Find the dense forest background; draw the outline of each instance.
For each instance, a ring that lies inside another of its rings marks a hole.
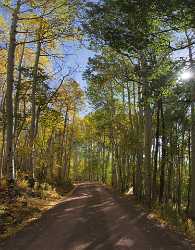
[[[194,73],[195,17],[195,4],[191,1],[178,0],[170,1],[163,0],[155,1],[108,0],[96,1],[60,0],[41,0],[37,1],[25,0],[9,1],[3,0],[0,4],[1,9],[9,15],[11,22],[5,19],[4,15],[0,14],[0,168],[0,185],[5,185],[5,179],[11,196],[12,194],[11,185],[19,180],[27,178],[33,182],[56,185],[60,183],[86,180],[103,182],[112,186],[121,192],[131,191],[139,201],[143,201],[150,208],[160,208],[162,212],[170,213],[181,218],[195,217],[195,77]],[[64,75],[56,72],[58,63],[64,55],[63,47],[66,42],[77,40],[95,52],[95,56],[89,59],[88,65],[83,75],[88,85],[85,92],[71,76],[71,70]],[[92,108],[87,116],[80,115],[88,100]]]

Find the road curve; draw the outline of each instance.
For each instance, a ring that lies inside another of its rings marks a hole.
[[[48,211],[40,220],[25,228],[10,239],[0,244],[0,250],[84,250],[82,249],[91,250],[101,249],[108,250],[124,250],[128,249],[135,250],[180,250],[195,249],[195,248],[181,237],[162,228],[158,225],[147,218],[147,214],[132,204],[130,199],[120,197],[108,190],[103,186],[96,184],[83,184],[78,186],[72,195],[63,202],[54,208]]]

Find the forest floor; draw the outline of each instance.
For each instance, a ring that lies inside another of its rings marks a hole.
[[[174,250],[179,249],[184,250],[191,249],[195,249],[195,246],[181,235],[164,227],[156,221],[146,212],[139,206],[137,206],[135,201],[130,197],[119,196],[100,184],[82,184],[77,186],[72,195],[65,199],[59,204],[47,212],[38,220],[27,226],[22,230],[10,238],[0,244],[0,250],[79,250],[83,249],[92,250],[100,249],[111,250],[115,249],[152,250]]]
[[[65,196],[74,186],[64,189],[59,187],[56,189],[52,189],[51,186],[47,186],[46,188],[42,186],[39,190],[33,190],[30,188],[17,188],[19,194],[14,201],[10,201],[7,194],[6,189],[1,189],[0,192],[0,241],[10,237],[23,228],[34,221],[39,219],[46,211],[52,208],[57,204],[61,202],[63,198],[62,191]]]

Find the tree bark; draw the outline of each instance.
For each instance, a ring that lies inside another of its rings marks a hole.
[[[162,156],[160,170],[160,183],[159,198],[159,202],[162,203],[164,198],[164,194],[165,180],[165,173],[166,157],[166,143],[165,126],[164,114],[162,101],[161,99],[160,105],[161,113],[162,129]]]
[[[33,71],[32,91],[31,97],[32,105],[32,113],[31,124],[30,143],[31,150],[30,157],[30,161],[29,161],[31,173],[34,178],[34,157],[35,157],[34,152],[35,148],[33,147],[35,146],[34,143],[36,132],[36,93],[36,89],[38,73],[38,69],[40,56],[41,50],[41,42],[40,33],[42,29],[42,21],[41,21],[39,30],[38,31],[38,39],[36,53],[34,66]]]
[[[160,143],[159,145],[160,122],[160,100],[158,100],[157,107],[156,120],[157,118],[156,123],[156,128],[155,145],[154,162],[153,174],[152,191],[152,199],[154,203],[156,201],[157,191],[157,175],[158,159],[159,147]]]
[[[191,84],[191,118],[192,122],[191,129],[191,141],[192,145],[191,154],[191,216],[194,220],[195,218],[195,78],[193,77]],[[188,35],[187,31],[185,31],[188,42],[189,47],[188,48],[189,58],[191,69],[192,70],[194,70],[195,66],[194,68],[193,54],[192,51],[191,40]]]
[[[144,146],[145,144],[145,162],[146,180],[146,197],[149,208],[151,205],[151,176],[152,178],[151,171],[151,155],[152,137],[152,117],[150,105],[147,100],[146,102],[144,111],[145,121],[145,125],[144,129],[145,141]]]
[[[8,181],[12,182],[15,178],[15,171],[13,161],[13,94],[14,74],[15,56],[16,42],[17,26],[18,20],[18,16],[20,9],[21,4],[21,0],[18,0],[12,16],[12,20],[10,33],[9,46],[8,52],[7,67],[7,79],[6,100],[6,116],[7,124],[6,145],[6,164],[8,176]]]

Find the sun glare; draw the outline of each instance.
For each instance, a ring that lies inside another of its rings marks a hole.
[[[193,73],[190,71],[183,71],[180,76],[181,80],[189,80],[193,77]]]

